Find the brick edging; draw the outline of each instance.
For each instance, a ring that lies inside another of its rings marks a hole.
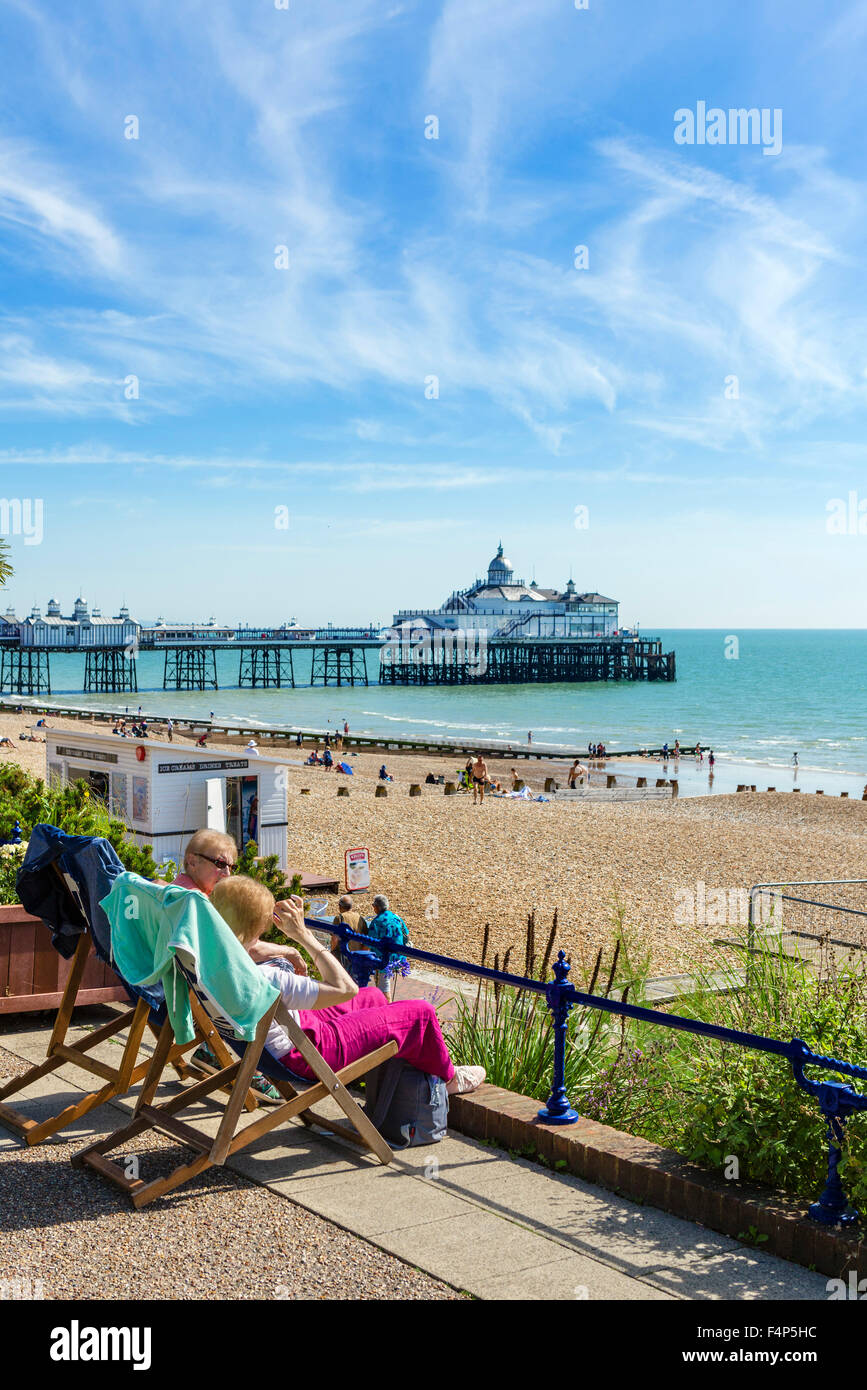
[[[867,1276],[867,1242],[812,1221],[794,1199],[773,1189],[729,1180],[693,1164],[675,1152],[583,1117],[570,1126],[549,1126],[537,1120],[541,1102],[488,1084],[470,1095],[450,1097],[449,1126],[470,1137],[489,1140],[512,1150],[530,1145],[552,1165],[564,1160],[567,1172],[734,1238],[752,1226],[769,1239],[754,1247],[835,1277],[845,1277],[852,1270]]]

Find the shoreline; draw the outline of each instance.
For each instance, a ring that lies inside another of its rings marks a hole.
[[[310,740],[303,751],[285,747],[289,863],[305,872],[342,881],[346,848],[367,846],[372,870],[371,890],[359,896],[359,910],[369,916],[373,893],[387,893],[393,910],[407,922],[414,945],[444,955],[477,961],[485,924],[490,924],[490,956],[523,950],[528,912],[536,912],[537,939],[549,930],[555,908],[559,915],[555,946],[566,951],[580,980],[602,947],[609,958],[619,903],[641,951],[650,955],[653,975],[674,974],[696,965],[720,935],[720,924],[698,919],[684,926],[679,908],[684,894],[723,888],[730,902],[756,882],[854,880],[862,876],[867,804],[859,799],[782,793],[688,795],[643,801],[610,802],[548,798],[543,794],[546,774],[565,782],[563,758],[486,758],[492,778],[506,780],[511,764],[530,788],[530,800],[489,797],[476,806],[468,792],[445,796],[445,785],[425,783],[429,771],[453,781],[466,759],[440,751],[352,749],[352,777],[305,765]],[[18,714],[0,711],[0,731],[12,740],[0,759],[45,779],[46,744],[18,738],[36,724],[35,705]],[[74,717],[46,716],[52,726],[73,732],[111,729],[89,711],[76,710]],[[247,736],[224,737],[215,728],[210,747],[238,754]],[[394,778],[385,797],[377,796],[379,766],[385,760]],[[182,748],[195,742],[185,723],[174,729],[174,742]],[[615,760],[607,765],[621,781],[637,770]],[[255,733],[261,752],[275,754],[282,745]],[[651,778],[658,765],[643,758],[636,765]],[[162,741],[163,730],[155,720],[151,735]],[[336,895],[331,895],[327,911],[336,911]],[[420,795],[410,796],[411,785],[420,783]]]
[[[856,800],[867,790],[867,774],[851,770],[831,769],[804,763],[795,770],[792,765],[717,753],[713,778],[706,763],[697,763],[692,751],[683,751],[679,760],[663,757],[661,746],[638,749],[608,749],[604,759],[591,759],[585,750],[550,743],[516,743],[505,740],[421,738],[386,734],[356,734],[351,731],[342,744],[347,754],[378,751],[397,758],[425,756],[466,758],[470,753],[480,752],[493,762],[521,761],[548,765],[548,773],[564,783],[570,762],[577,757],[598,777],[621,774],[624,784],[645,775],[652,786],[657,777],[677,783],[680,797],[713,796],[735,792],[740,783],[757,791],[797,791],[810,794],[846,795]],[[142,715],[157,732],[171,718],[178,738],[183,730],[200,732],[211,729],[215,739],[262,739],[268,746],[296,748],[299,731],[305,748],[321,746],[329,729],[292,727],[255,720],[230,720],[150,712],[142,706]],[[0,714],[43,714],[92,723],[113,723],[120,712],[107,706],[71,705],[56,700],[36,701],[36,697],[0,698]],[[714,745],[701,744],[704,754]],[[758,776],[765,786],[751,780]]]

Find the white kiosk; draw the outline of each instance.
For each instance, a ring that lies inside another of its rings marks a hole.
[[[43,729],[46,739],[47,772],[49,784],[83,779],[124,823],[135,843],[150,845],[157,863],[169,858],[180,864],[187,841],[194,831],[206,826],[228,832],[241,850],[250,839],[256,842],[260,855],[277,854],[280,869],[287,871],[287,762],[239,749],[237,755],[225,750],[200,749],[166,742],[90,732]]]

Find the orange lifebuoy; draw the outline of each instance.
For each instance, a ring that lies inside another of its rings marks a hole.
[[[146,750],[144,746],[138,745],[135,750],[136,758],[140,761],[144,761],[146,757]]]

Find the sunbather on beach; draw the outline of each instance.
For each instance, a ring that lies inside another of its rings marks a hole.
[[[427,1000],[415,999],[389,1004],[375,987],[359,988],[337,960],[304,924],[302,900],[297,897],[277,904],[265,885],[238,874],[217,884],[211,902],[249,952],[275,919],[285,934],[307,950],[321,978],[321,983],[278,963],[262,963],[259,967],[280,992],[284,1004],[330,1066],[337,1071],[393,1039],[398,1045],[397,1056],[421,1070],[444,1079],[449,1094],[465,1094],[478,1088],[485,1078],[484,1067],[454,1066],[446,1047],[435,1008]],[[293,1048],[285,1028],[275,1020],[265,1041],[269,1051],[295,1073],[311,1080],[316,1079],[299,1052]]]

